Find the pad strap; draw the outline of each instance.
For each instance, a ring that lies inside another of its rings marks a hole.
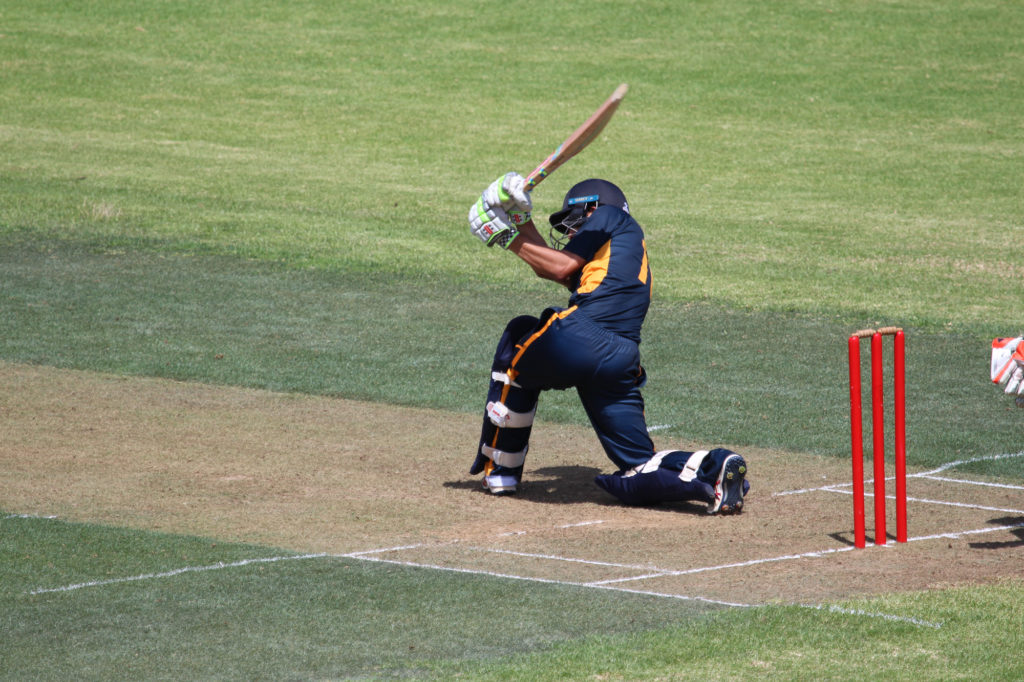
[[[689,482],[696,479],[700,466],[703,461],[709,454],[709,450],[700,450],[691,454],[678,477],[684,482]],[[628,477],[638,474],[645,474],[652,473],[660,468],[661,464],[665,457],[677,451],[673,450],[665,450],[657,452],[650,460],[624,473],[622,477]]]
[[[513,468],[520,467],[524,465],[528,447],[519,452],[511,453],[500,450],[487,445],[481,445],[481,452],[499,466],[509,468]]]
[[[696,479],[700,466],[703,461],[709,454],[709,450],[703,450],[692,453],[680,474],[679,478],[684,482],[689,482]]]
[[[512,379],[508,373],[496,372],[492,372],[492,380],[496,381],[503,384],[521,388],[520,384],[519,384]]]
[[[487,407],[487,414],[491,422],[496,426],[500,428],[521,428],[532,426],[537,408],[536,404],[531,412],[518,412],[510,410],[505,404],[500,402],[488,402]]]
[[[663,458],[674,451],[668,450],[658,452],[648,461],[623,473],[623,477],[627,477],[639,474],[644,474],[651,473],[659,469]]]

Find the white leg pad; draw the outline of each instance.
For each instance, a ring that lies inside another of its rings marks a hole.
[[[524,465],[528,448],[524,448],[522,451],[513,453],[502,451],[484,444],[481,448],[481,452],[493,461],[496,465],[508,468],[516,468]]]
[[[521,428],[530,426],[534,423],[534,418],[537,408],[536,404],[531,412],[517,412],[510,410],[503,402],[489,402],[487,405],[487,414],[492,424],[500,428]]]
[[[702,462],[709,453],[706,449],[692,453],[680,474],[679,478],[684,482],[689,482],[693,480],[697,477],[697,473]],[[622,477],[627,477],[639,474],[651,473],[660,468],[661,463],[665,456],[676,451],[672,450],[666,450],[658,452],[648,461],[624,473]]]
[[[708,455],[710,451],[704,450],[693,452],[680,474],[680,479],[684,482],[690,482],[696,479],[701,464]]]
[[[645,463],[631,469],[624,473],[622,477],[628,477],[633,475],[650,473],[660,468],[660,464],[664,457],[669,454],[671,450],[659,451],[649,460]]]

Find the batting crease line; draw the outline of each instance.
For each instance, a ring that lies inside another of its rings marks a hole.
[[[822,550],[818,550],[805,553],[766,558],[713,566],[702,567],[680,570],[672,570],[666,569],[657,574],[613,579],[588,583],[594,585],[602,585],[661,577],[670,577],[696,574],[706,572],[745,567],[769,563],[807,558],[815,558],[831,554],[852,551],[854,547],[843,547]]]
[[[909,501],[939,505],[971,509],[1008,513],[1024,514],[1024,510],[994,507],[983,505],[934,500],[912,497],[906,498]],[[887,499],[896,499],[893,497],[887,497]]]
[[[962,531],[956,531],[948,533],[941,533],[928,536],[921,536],[908,538],[908,542],[923,540],[946,539],[958,539],[963,536],[983,534],[993,532],[1019,529],[1024,527],[1024,522],[1012,524],[995,527]]]
[[[599,589],[691,601],[697,601],[726,606],[751,608],[757,605],[730,602],[703,597],[627,589],[595,584],[571,581],[514,575],[484,570],[408,561],[361,556],[356,558],[366,561],[377,562],[416,568],[425,568],[443,571],[524,581],[558,585]]]
[[[374,557],[370,555],[425,547],[426,543],[340,554],[319,553],[250,559],[227,563],[223,562],[205,566],[184,567],[170,571],[81,583],[54,588],[41,588],[30,591],[30,595],[65,592],[91,587],[173,577],[187,573],[218,570],[256,564],[320,558],[347,558],[364,561],[466,574],[484,575],[491,577],[549,584],[605,590],[623,593],[705,603],[738,608],[760,608],[765,605],[738,603],[704,597],[625,588],[612,586],[608,581],[588,583],[504,574],[496,572]],[[935,628],[942,626],[913,618],[881,613],[875,613],[832,606],[798,604],[799,607],[882,619]],[[844,548],[777,558],[683,571],[667,571],[654,576],[675,575],[775,561],[804,556],[815,556],[848,550]],[[448,545],[458,541],[452,541],[431,547]],[[936,537],[952,537],[948,533]],[[564,557],[550,557],[565,560],[572,560]],[[972,531],[976,533],[999,529]],[[605,563],[579,560],[588,563]]]
[[[832,554],[852,551],[855,547],[842,547],[808,552],[806,553],[751,560],[743,562],[681,570],[655,569],[657,573],[646,575],[597,581],[585,584],[597,586],[652,578],[677,576],[694,574],[711,571],[739,568],[768,563],[808,558],[815,558]],[[1020,523],[987,528],[948,532],[925,536],[919,536],[908,538],[908,542],[941,539],[957,539],[961,537],[1024,528],[1024,520]]]
[[[993,507],[982,505],[949,501],[911,497],[907,497],[907,501],[944,506],[995,512],[1008,513],[1024,514],[1024,510],[1005,508]],[[829,489],[820,489],[826,492],[834,492],[838,494],[852,495],[852,491]],[[874,497],[873,493],[869,491],[865,491],[865,497]],[[895,500],[895,496],[887,495],[886,500]]]
[[[771,497],[777,497],[818,492],[833,492],[847,494],[852,492],[853,482],[844,482],[813,488],[798,489],[773,493]],[[986,486],[1020,490],[1024,490],[1024,486],[1017,486],[1006,484],[1000,484],[945,477],[940,477],[928,474],[921,473],[917,474],[908,474],[907,478],[916,478],[954,483],[956,484]],[[895,476],[886,476],[884,482],[895,482]],[[872,491],[866,490],[866,494],[870,495]]]
[[[392,564],[416,568],[424,568],[451,572],[557,585],[607,590],[622,593],[699,602],[738,608],[763,608],[768,605],[731,602],[703,597],[617,587],[599,583],[586,583],[520,576],[489,571],[394,560],[358,557],[363,560]],[[938,629],[942,627],[942,623],[934,623],[915,618],[846,608],[836,606],[793,604],[797,607],[816,610],[825,610],[841,614],[883,619],[894,622],[902,622],[918,626]]]
[[[451,541],[435,544],[422,543],[370,550],[342,554],[330,555],[335,557],[352,558],[362,558],[367,555],[418,549],[424,547],[439,547],[457,543],[458,540]]]
[[[1024,450],[1016,453],[1010,453],[979,457],[951,462],[929,471],[908,474],[907,478],[928,478],[954,467],[985,461],[992,461],[1020,457],[1024,457]],[[773,493],[772,497],[823,491],[834,492],[844,492],[841,488],[851,487],[854,483],[840,483],[814,488],[809,488]],[[983,483],[959,479],[939,479],[957,483],[986,485]],[[886,481],[896,480],[894,476],[885,478]]]
[[[617,563],[541,554],[521,552],[491,548],[470,547],[472,550],[549,560],[559,561],[605,567],[651,571],[642,575],[580,583],[589,586],[599,586],[660,577],[685,575],[787,560],[816,557],[838,552],[851,551],[852,547],[839,548],[820,550],[797,555],[788,555],[763,559],[759,559],[716,566],[700,567],[682,570],[672,569],[664,569],[653,566],[645,566]]]
[[[585,564],[599,566],[640,570],[647,570],[662,571],[656,567],[625,564],[567,557],[523,552],[493,548],[481,547],[472,546],[468,548],[472,550],[525,557]]]
[[[814,558],[851,551],[855,549],[851,546],[810,551],[805,553],[786,555],[713,566],[698,567],[680,570],[599,561],[490,548],[472,547],[467,548],[472,550],[534,558],[607,567],[652,571],[641,575],[574,584],[598,587],[627,582],[665,577],[671,577],[696,574],[705,572],[747,567],[756,565],[809,558]],[[955,539],[964,536],[1024,528],[1024,521],[1018,524],[1011,524],[995,527],[952,532],[908,538],[908,542],[939,539]]]
[[[695,601],[734,607],[755,608],[759,606],[700,597],[614,587],[613,584],[640,580],[684,575],[805,558],[813,558],[835,553],[850,551],[852,547],[830,549],[708,567],[701,567],[680,571],[654,568],[655,573],[586,583],[519,576],[479,570],[376,558],[370,555],[421,548],[428,545],[421,543],[334,555],[322,553],[250,559],[227,563],[221,562],[206,566],[185,567],[171,571],[80,583],[54,588],[40,588],[30,591],[30,595],[65,592],[91,587],[171,577],[193,572],[202,572],[265,563],[328,557],[353,559],[510,579],[609,590],[635,594]],[[935,477],[935,474],[963,464],[1024,456],[1022,452],[967,459],[948,463],[931,471],[911,474],[911,478],[930,478],[949,482],[1019,489],[1014,486]],[[942,625],[916,619],[885,614],[871,613],[831,606],[798,605],[805,608],[826,609],[834,612],[880,618],[936,628]],[[1024,528],[1023,523],[908,538],[908,542],[939,539],[957,539],[964,536]],[[483,548],[483,551],[620,568],[649,568],[638,566]],[[1024,511],[909,497],[908,501],[1012,513],[1024,513]],[[776,496],[821,491],[849,494],[843,488],[853,484],[838,484],[824,487],[781,492],[772,496]],[[56,516],[37,516],[25,514],[4,515],[0,520],[36,518],[52,519]],[[566,528],[603,523],[603,520],[560,526]]]
[[[957,479],[946,477],[922,474],[918,474],[916,477],[924,478],[930,480],[980,486],[1018,490],[1024,490],[1024,486],[986,482],[966,480],[967,479]]]

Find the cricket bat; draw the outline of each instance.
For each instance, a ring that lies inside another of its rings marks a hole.
[[[617,87],[610,97],[577,129],[549,156],[526,177],[525,191],[530,191],[552,172],[579,153],[597,137],[614,114],[625,95],[628,89],[628,85],[624,83]]]

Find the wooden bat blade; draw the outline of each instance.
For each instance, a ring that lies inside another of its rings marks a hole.
[[[548,175],[581,151],[597,137],[612,117],[628,90],[628,85],[624,83],[619,85],[609,98],[549,156],[526,177],[525,191],[530,191]]]

